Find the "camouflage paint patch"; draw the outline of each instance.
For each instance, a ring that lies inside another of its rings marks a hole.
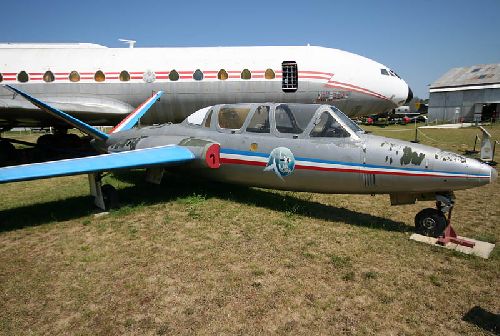
[[[400,160],[401,165],[407,165],[409,164],[420,165],[425,157],[425,153],[421,153],[413,152],[411,147],[406,146],[403,150],[403,154]]]

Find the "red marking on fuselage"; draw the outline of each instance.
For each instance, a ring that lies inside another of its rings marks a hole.
[[[465,176],[443,175],[439,175],[428,173],[397,172],[393,171],[380,171],[368,170],[353,168],[346,168],[313,166],[297,164],[295,166],[295,170],[303,170],[322,171],[329,172],[352,173],[363,174],[386,175],[402,176],[411,177],[423,177],[446,178],[459,178],[466,179],[471,177]],[[266,162],[239,159],[225,158],[221,158],[221,162],[225,164],[233,164],[255,166],[259,166],[263,167],[268,166]],[[471,176],[474,178],[490,178],[487,176]]]

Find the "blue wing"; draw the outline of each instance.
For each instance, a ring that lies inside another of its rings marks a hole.
[[[174,145],[163,146],[144,149],[79,158],[15,166],[0,168],[0,183],[39,179],[60,176],[74,175],[95,172],[108,171],[113,169],[136,168],[167,165],[186,162],[195,159],[194,155],[189,149]]]
[[[29,101],[34,105],[47,112],[55,117],[60,119],[66,122],[76,128],[96,139],[101,140],[105,140],[109,137],[108,135],[70,115],[60,110],[55,108],[44,102],[12,86],[6,84],[2,86],[20,95]]]

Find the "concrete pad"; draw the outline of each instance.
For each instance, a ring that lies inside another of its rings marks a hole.
[[[453,243],[449,243],[444,246],[437,243],[437,238],[430,237],[418,234],[413,234],[409,237],[412,240],[425,243],[436,246],[442,247],[460,252],[477,256],[486,259],[488,259],[496,244],[493,244],[465,237],[457,236],[458,238],[470,241],[475,243],[475,247],[471,248]]]

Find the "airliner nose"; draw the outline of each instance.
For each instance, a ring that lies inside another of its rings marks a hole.
[[[413,93],[410,87],[408,85],[408,94],[407,98],[405,102],[405,104],[408,104],[413,98]]]
[[[498,173],[496,169],[492,167],[490,167],[491,171],[490,172],[490,183],[494,183],[497,179],[498,177]]]

